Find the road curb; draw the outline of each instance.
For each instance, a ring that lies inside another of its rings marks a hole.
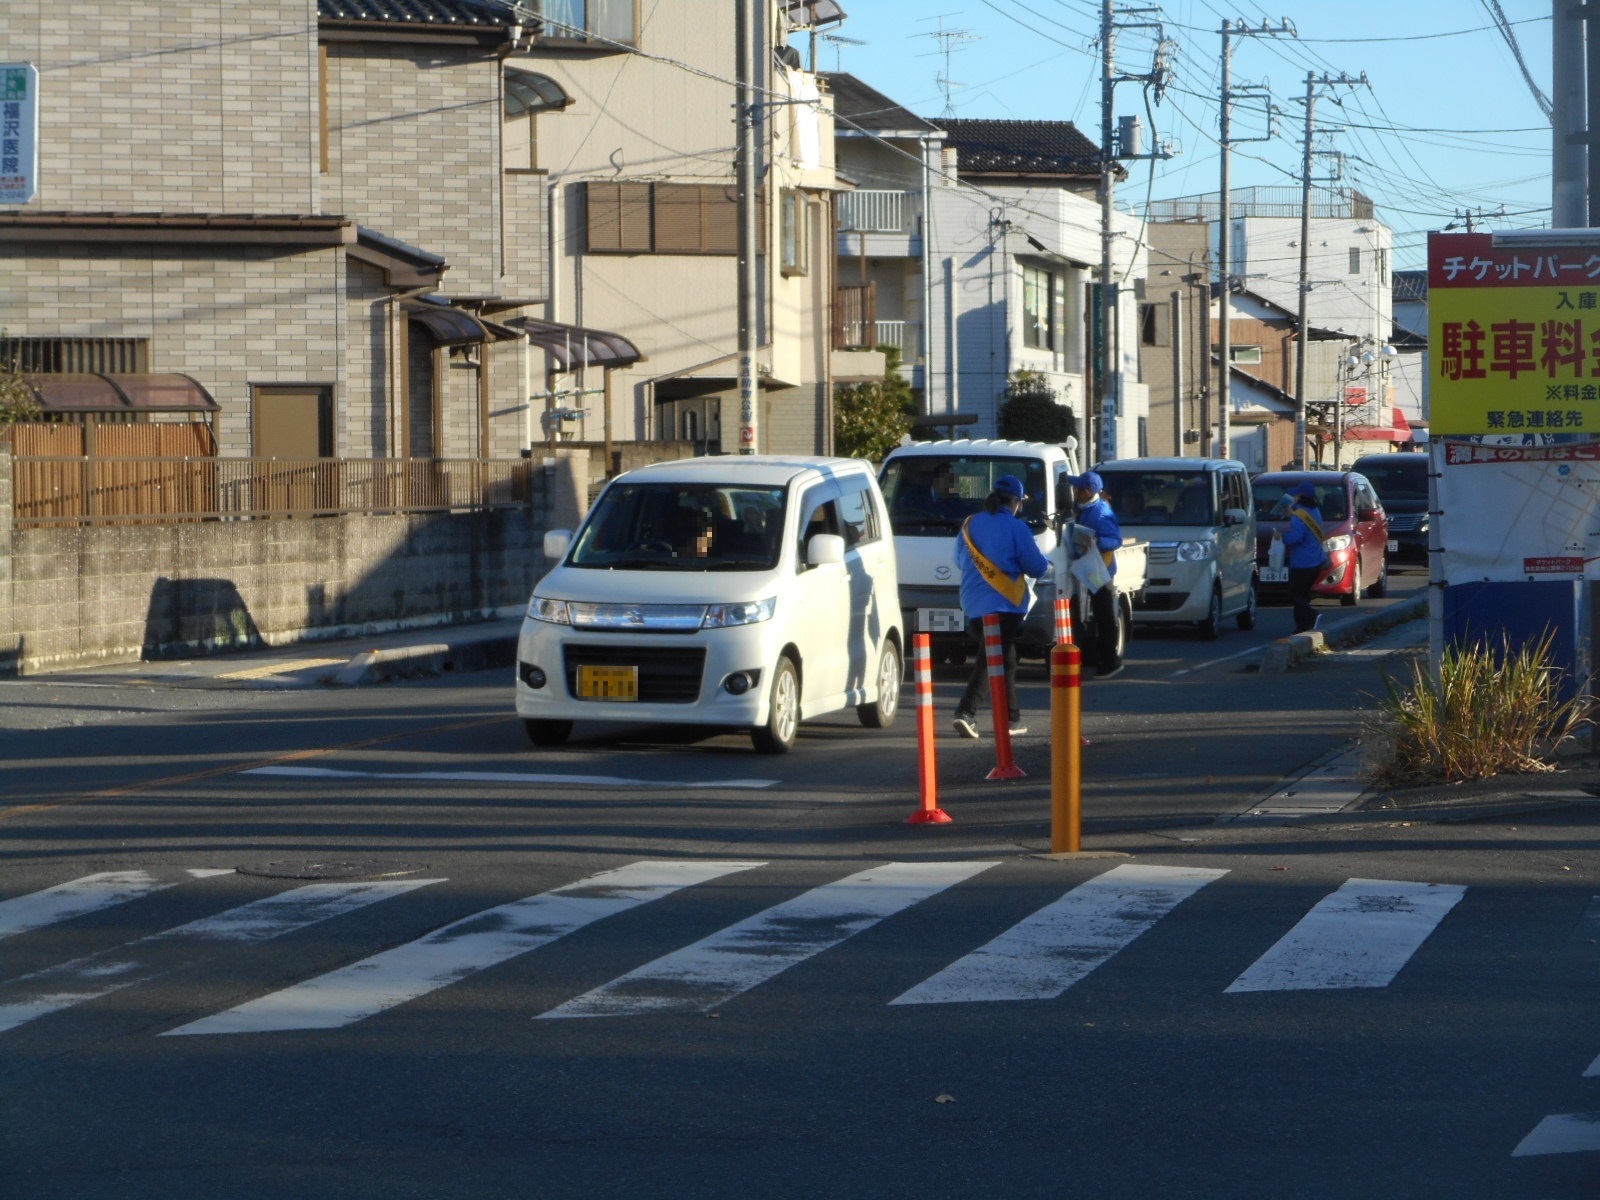
[[[1321,629],[1295,634],[1269,644],[1262,658],[1260,669],[1263,673],[1281,673],[1289,670],[1295,661],[1311,656],[1328,648],[1356,643],[1399,624],[1426,615],[1428,598],[1426,592],[1405,601],[1331,624],[1326,630]]]
[[[450,672],[465,672],[512,665],[515,659],[517,639],[516,635],[495,635],[450,642],[407,646],[367,651],[354,656],[329,682],[332,686],[368,686],[399,678],[413,678],[435,676]]]

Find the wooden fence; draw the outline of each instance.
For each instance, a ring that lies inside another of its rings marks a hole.
[[[531,502],[533,465],[530,460],[318,459],[303,460],[197,457],[95,457],[17,454],[13,458],[13,521],[16,528],[94,524],[155,524],[198,521],[315,517],[349,513],[379,514],[519,507]]]

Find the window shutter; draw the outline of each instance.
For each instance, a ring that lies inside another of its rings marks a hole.
[[[655,197],[656,252],[666,254],[690,254],[702,252],[701,223],[701,187],[694,185],[661,183],[654,186]]]
[[[651,185],[636,183],[606,183],[590,182],[585,185],[587,217],[587,250],[592,253],[647,253],[651,250],[649,189]]]

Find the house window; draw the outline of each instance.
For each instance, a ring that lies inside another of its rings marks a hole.
[[[1052,350],[1056,348],[1055,326],[1052,311],[1052,299],[1055,293],[1054,280],[1051,273],[1040,268],[1023,266],[1023,344],[1030,348]]]
[[[1146,304],[1141,307],[1141,343],[1150,346],[1167,346],[1171,344],[1171,312],[1169,306],[1162,304]]]
[[[149,340],[141,338],[90,337],[39,338],[31,337],[0,338],[0,364],[25,374],[101,373],[110,374],[141,374],[149,371]]]
[[[787,189],[781,195],[781,269],[785,275],[802,275],[807,273],[806,226],[806,205],[803,193]]]
[[[587,253],[736,255],[738,203],[734,186],[657,183],[585,183],[587,218]],[[763,223],[760,250],[766,249]]]
[[[1230,347],[1230,358],[1233,363],[1244,365],[1258,365],[1263,362],[1262,347],[1258,345],[1236,345]]]
[[[553,40],[607,41],[635,45],[637,40],[636,0],[537,0],[535,7],[543,18],[541,36]]]
[[[1362,269],[1362,255],[1360,246],[1354,246],[1349,248],[1349,274],[1360,274]]]
[[[1377,270],[1381,287],[1390,285],[1389,266],[1389,253],[1387,249],[1381,248],[1375,251]]]

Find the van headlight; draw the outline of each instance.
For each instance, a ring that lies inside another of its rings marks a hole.
[[[1203,562],[1208,560],[1213,556],[1214,544],[1210,541],[1185,541],[1178,544],[1177,551],[1177,560],[1184,562]]]
[[[745,625],[763,622],[771,619],[775,612],[776,596],[757,601],[707,606],[701,628],[711,629]]]
[[[1349,549],[1353,541],[1352,536],[1348,534],[1342,534],[1327,538],[1324,543],[1325,549],[1331,553]]]
[[[571,625],[570,611],[567,602],[539,597],[535,595],[530,601],[527,612],[529,618],[541,622],[564,625]]]

